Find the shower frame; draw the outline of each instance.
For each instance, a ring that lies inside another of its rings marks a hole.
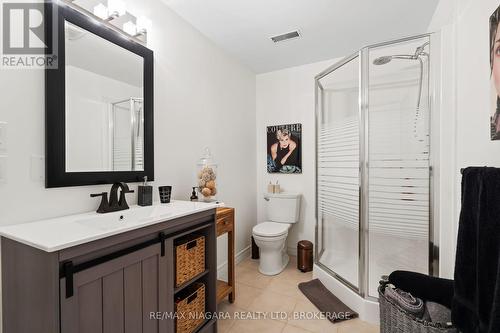
[[[111,151],[113,156],[114,149],[115,125],[114,114],[116,105],[121,104],[127,102],[129,103],[129,107],[131,119],[130,120],[131,142],[131,171],[137,171],[135,166],[136,158],[136,150],[135,148],[137,143],[136,140],[136,130],[139,126],[143,126],[143,115],[141,119],[137,119],[135,111],[135,103],[143,103],[144,99],[141,97],[130,97],[125,99],[113,102],[111,105],[109,117],[109,124],[111,139],[110,141],[111,145]],[[111,158],[111,166],[114,171],[114,158]],[[139,135],[139,130],[137,130],[137,135]]]
[[[315,264],[353,291],[367,300],[378,301],[377,297],[369,296],[369,282],[368,278],[369,264],[368,260],[369,242],[369,232],[368,203],[369,189],[368,185],[369,173],[368,163],[369,153],[368,145],[369,117],[369,50],[377,48],[407,42],[423,38],[428,38],[430,50],[433,43],[431,34],[422,34],[414,36],[383,42],[366,46],[334,64],[315,76],[315,171],[316,184],[315,195],[315,251],[314,260]],[[319,261],[324,250],[324,233],[321,229],[321,241],[319,236],[321,227],[319,219],[319,204],[318,167],[319,127],[322,105],[320,90],[323,89],[320,80],[356,58],[359,59],[358,81],[359,85],[358,111],[359,127],[360,131],[359,136],[360,151],[359,158],[359,225],[358,235],[359,239],[358,260],[358,286],[354,285]],[[433,193],[434,185],[432,144],[433,96],[434,84],[429,83],[428,87],[429,123],[429,218],[428,232],[429,276],[439,276],[439,250],[436,237],[434,219],[434,202]],[[431,66],[432,52],[429,52],[429,69],[428,81],[432,81]],[[321,243],[321,248],[317,245]]]

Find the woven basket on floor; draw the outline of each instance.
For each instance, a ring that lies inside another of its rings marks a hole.
[[[441,323],[429,322],[414,317],[387,298],[385,297],[384,292],[387,282],[381,281],[380,285],[378,289],[379,297],[380,321],[380,333],[458,333],[457,329],[446,323]]]
[[[189,237],[180,239],[175,242],[176,272],[176,288],[193,278],[197,275],[203,273],[205,269],[205,236],[190,235]]]
[[[177,315],[176,322],[176,333],[189,333],[193,332],[204,322],[205,306],[205,285],[202,283],[195,283],[189,287],[178,296],[175,303],[175,310]]]

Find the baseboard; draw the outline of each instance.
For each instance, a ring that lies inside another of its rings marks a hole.
[[[292,246],[293,247],[288,246],[290,247],[287,247],[287,252],[289,256],[295,256],[293,257],[297,256],[297,248]]]
[[[251,256],[251,247],[250,245],[235,254],[235,263],[236,265]],[[217,268],[217,276],[218,278],[223,280],[227,280],[227,270],[228,262],[226,259],[226,261],[220,264]]]
[[[237,253],[235,257],[235,264],[237,264],[241,262],[251,256],[251,246],[249,245]],[[227,264],[227,260],[225,264],[226,266]]]

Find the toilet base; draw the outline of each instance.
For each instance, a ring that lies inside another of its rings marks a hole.
[[[276,255],[276,253],[264,253],[260,253],[259,271],[261,274],[270,276],[279,274],[285,269],[289,262],[289,257],[286,252],[282,252],[281,257]]]

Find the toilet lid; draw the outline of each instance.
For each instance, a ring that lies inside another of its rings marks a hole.
[[[283,223],[268,222],[264,222],[256,225],[253,229],[253,233],[258,236],[271,237],[279,236],[283,235],[287,233],[289,228],[289,224]]]

